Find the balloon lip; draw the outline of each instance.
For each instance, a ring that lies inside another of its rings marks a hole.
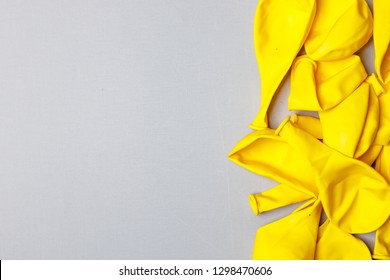
[[[250,206],[253,212],[257,217],[258,213],[259,215],[258,204],[254,195],[252,194],[251,193],[248,197]]]
[[[287,116],[279,126],[276,130],[275,132],[275,136],[276,135],[278,136],[285,125],[289,122],[290,122],[290,116]]]

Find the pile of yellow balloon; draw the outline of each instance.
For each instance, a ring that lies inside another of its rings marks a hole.
[[[254,131],[242,139],[229,154],[229,159],[246,169],[281,183],[268,191],[248,196],[250,204],[255,215],[297,202],[305,202],[289,215],[258,229],[254,243],[253,259],[390,259],[390,27],[390,0],[373,0],[373,14],[365,0],[260,0],[256,11],[254,27],[255,48],[261,79],[261,107],[254,121],[250,126]],[[294,115],[285,119],[276,130],[268,126],[268,112],[274,95],[290,69],[291,79],[288,110],[317,111],[319,117]],[[367,43],[373,37],[374,42],[376,74],[368,75],[360,57],[354,54]],[[373,252],[353,234],[367,233],[376,231],[375,247]],[[323,211],[328,219],[320,225],[321,215]],[[297,56],[304,47],[305,54]]]

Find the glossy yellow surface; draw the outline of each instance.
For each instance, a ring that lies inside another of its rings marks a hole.
[[[373,259],[382,259],[382,260],[386,259],[390,260],[390,217],[382,227],[377,230],[376,235],[375,245],[373,255]],[[390,182],[390,146],[384,146],[375,164],[375,169],[381,174]],[[390,209],[390,204],[389,207]]]
[[[291,89],[288,104],[289,110],[321,111],[330,109],[334,107],[344,100],[356,90],[367,77],[365,69],[359,57],[353,56],[344,59],[333,61],[315,61],[306,55],[297,58],[294,62],[291,74]]]
[[[314,200],[309,201],[288,216],[259,228],[255,238],[252,258],[256,260],[260,260],[267,259],[271,260],[278,259],[289,260],[293,259],[306,260],[314,259],[317,239],[318,228],[321,214],[321,205],[319,200],[312,199]]]
[[[319,195],[326,214],[332,223],[348,233],[366,233],[376,230],[386,221],[390,214],[390,208],[388,204],[390,200],[390,187],[385,179],[371,167],[359,161],[346,156],[334,150],[323,144],[308,133],[294,126],[287,118],[273,134],[271,129],[253,132],[240,141],[228,157],[238,164],[256,173],[290,186],[300,186],[299,190],[309,195]]]
[[[390,182],[390,148],[389,144],[390,140],[390,31],[390,19],[389,15],[390,7],[390,1],[384,0],[374,0],[373,5],[375,18],[374,19],[374,35],[373,35],[375,54],[375,67],[377,74],[377,87],[383,86],[383,94],[379,95],[380,113],[380,128],[378,132],[376,143],[382,144],[383,146],[375,165],[376,170],[380,173]],[[376,232],[376,238],[373,256],[374,259],[390,260],[390,219],[388,219],[386,223]],[[388,207],[390,208],[390,202]]]
[[[315,259],[318,260],[371,260],[371,252],[363,241],[357,238],[352,235],[341,230],[335,226],[327,220],[319,227],[317,246],[316,245]]]
[[[362,83],[353,93],[337,106],[329,110],[319,112],[319,114],[323,130],[323,135],[324,143],[333,148],[351,157],[357,158],[364,154],[374,142],[378,130],[379,120],[379,104],[377,96],[371,91],[368,83]]]
[[[365,0],[317,0],[317,7],[316,16],[305,44],[306,53],[314,60],[336,60],[348,57],[357,51],[368,42],[372,34],[373,21],[371,12]]]
[[[250,133],[237,144],[229,155],[229,159],[241,166],[255,173],[269,178],[286,185],[293,186],[299,186],[301,191],[310,195],[318,195],[318,190],[314,183],[315,179],[315,175],[309,161],[298,151],[292,148],[290,144],[280,137],[275,134],[275,130],[269,129],[264,129]]]
[[[293,114],[291,120],[294,125],[295,126],[309,133],[314,137],[318,139],[323,139],[323,135],[321,123],[319,119],[315,117],[310,116],[306,116],[295,114]]]
[[[268,117],[267,113],[273,97],[299,51],[300,51],[309,32],[315,14],[316,4],[316,0],[260,0],[255,14],[254,31],[254,39],[255,49],[261,80],[261,108],[256,118],[251,125],[252,128],[257,129],[268,127]]]
[[[261,193],[249,195],[250,205],[255,215],[295,203],[306,201],[288,216],[259,228],[256,235],[253,253],[253,259],[371,259],[371,254],[364,242],[351,234],[377,231],[373,259],[390,259],[390,54],[390,0],[373,0],[373,16],[365,0],[304,0],[284,1],[260,0],[255,17],[255,48],[262,82],[260,111],[250,127],[256,130],[245,137],[235,146],[229,156],[232,161],[253,172],[279,182],[277,186]],[[318,112],[319,118],[294,114],[291,119],[287,118],[276,130],[268,128],[268,111],[275,94],[290,67],[291,73],[288,109],[293,110]],[[368,74],[360,58],[356,52],[368,42],[373,33],[374,41],[376,73]],[[320,216],[323,210],[328,218],[319,228]],[[306,52],[300,52],[302,45]]]
[[[248,198],[249,198],[249,202],[253,212],[255,215],[289,205],[295,203],[301,202],[315,197],[314,193],[311,195],[306,192],[302,192],[299,188],[292,187],[284,184],[280,184],[264,192],[255,194],[250,194]]]
[[[339,152],[326,146],[306,132],[294,126],[287,118],[278,128],[277,133],[295,150],[300,151],[301,156],[309,162],[315,174],[315,184],[319,191],[319,195],[325,212],[332,223],[348,233],[367,233],[378,229],[387,219],[390,215],[390,187],[387,182],[381,175],[368,165],[362,162],[346,156]]]

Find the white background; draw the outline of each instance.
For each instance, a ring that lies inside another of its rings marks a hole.
[[[250,259],[257,227],[290,213],[292,207],[254,217],[247,202],[247,194],[267,189],[276,183],[242,169],[227,160],[227,155],[236,143],[251,130],[247,127],[258,111],[260,99],[260,82],[253,47],[253,19],[258,0],[203,0],[191,1],[169,0],[7,0],[0,1],[0,259]],[[280,109],[273,111],[271,123],[273,127],[286,116],[286,94],[285,90],[277,100]]]

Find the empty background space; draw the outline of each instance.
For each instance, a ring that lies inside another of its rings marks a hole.
[[[38,0],[34,1],[8,0],[0,3],[0,259],[250,259],[257,227],[288,214],[293,208],[286,208],[254,217],[247,201],[247,194],[271,188],[275,183],[247,171],[228,161],[227,154],[241,138],[251,131],[247,126],[257,113],[260,102],[260,82],[253,47],[253,19],[258,1],[216,0],[181,1],[177,0]],[[272,110],[273,116],[279,121],[285,117],[286,99],[280,102],[283,110]]]

